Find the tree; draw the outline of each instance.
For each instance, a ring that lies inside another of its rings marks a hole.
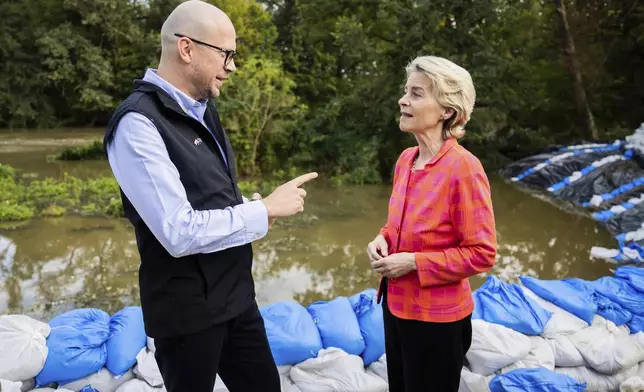
[[[573,79],[576,103],[581,122],[585,125],[586,136],[591,140],[595,140],[599,139],[599,135],[587,97],[581,72],[581,68],[578,60],[573,37],[570,29],[566,12],[565,0],[555,0],[556,10],[556,17],[560,30],[563,52],[566,57],[570,73]]]
[[[279,61],[255,56],[245,59],[244,63],[227,83],[223,89],[221,102],[218,106],[221,112],[224,125],[230,137],[233,147],[238,154],[238,162],[240,173],[247,175],[254,175],[259,174],[257,168],[259,147],[263,139],[277,133],[289,131],[305,112],[305,106],[301,105],[298,98],[293,94],[294,82],[284,71]]]

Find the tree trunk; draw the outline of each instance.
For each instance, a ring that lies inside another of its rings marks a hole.
[[[588,103],[581,72],[581,68],[577,58],[573,39],[568,22],[564,0],[554,0],[556,5],[557,15],[557,21],[560,27],[563,51],[566,57],[570,73],[574,81],[575,97],[577,108],[581,121],[585,127],[586,136],[592,140],[597,140],[599,136],[594,120],[592,112]]]

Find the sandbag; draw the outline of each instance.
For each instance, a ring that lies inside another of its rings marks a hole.
[[[628,379],[620,385],[620,392],[644,392],[644,380],[639,377],[635,376]]]
[[[521,359],[526,368],[537,368],[541,367],[553,371],[555,367],[555,359],[554,354],[550,346],[543,337],[530,336],[531,348],[527,356]]]
[[[589,283],[596,291],[622,306],[625,309],[634,314],[644,315],[644,294],[636,290],[624,280],[608,276],[597,279]]]
[[[564,278],[563,282],[586,294],[597,306],[597,314],[619,326],[623,325],[630,321],[632,317],[632,313],[624,308],[619,304],[614,302],[607,297],[597,292],[588,282],[578,278]]]
[[[491,392],[524,392],[528,391],[537,392],[571,392],[575,391],[580,392],[584,391],[586,385],[577,381],[570,377],[544,368],[538,368],[534,369],[520,369],[504,374],[495,376],[492,380],[489,385]]]
[[[22,382],[18,381],[13,381],[4,379],[0,379],[0,391],[3,392],[21,392]]]
[[[330,301],[320,301],[310,304],[307,309],[318,329],[322,342],[323,348],[329,348],[333,347],[341,349],[347,353],[353,355],[361,355],[365,349],[365,343],[360,330],[360,326],[357,318],[347,297],[338,297]]]
[[[50,321],[51,332],[47,340],[47,345],[49,353],[42,371],[36,377],[37,386],[43,386],[55,382],[63,384],[86,377],[100,370],[105,364],[107,356],[106,342],[109,337],[109,315],[104,311],[97,309],[76,309],[56,317]]]
[[[271,351],[277,366],[296,364],[316,356],[318,351],[322,349],[322,343],[318,329],[306,308],[294,301],[283,301],[260,309],[264,322]]]
[[[541,298],[554,304],[564,310],[578,317],[590,325],[597,310],[597,305],[579,291],[564,282],[556,280],[541,280],[527,276],[523,276],[519,278],[522,284]]]
[[[626,380],[634,375],[637,368],[635,367],[623,371],[613,375],[608,375],[597,372],[591,368],[585,367],[557,367],[554,372],[567,375],[579,382],[586,384],[585,392],[619,392],[619,386]]]
[[[597,323],[571,336],[571,340],[590,367],[599,372],[610,375],[632,367],[644,359],[644,333],[632,335],[624,328],[615,326],[612,322],[606,320],[606,324]]]
[[[134,378],[134,375],[131,370],[127,371],[125,374],[118,376],[113,375],[107,368],[103,367],[97,372],[85,378],[68,383],[59,385],[63,388],[75,392],[80,392],[85,386],[89,386],[101,392],[114,392],[124,383]]]
[[[125,383],[118,388],[115,392],[166,392],[165,387],[156,388],[151,386],[144,381],[138,379],[134,379]]]
[[[461,375],[460,382],[458,392],[490,392],[489,383],[494,377],[494,375],[486,377],[472,372],[464,366],[461,371]]]
[[[540,335],[551,317],[552,313],[544,309],[531,299],[527,298],[519,286],[503,282],[494,276],[490,276],[482,286],[474,292],[475,308],[472,317],[474,319],[481,319],[491,323],[499,324],[526,335]]]
[[[156,350],[155,344],[154,343],[154,339],[150,337],[147,337],[147,347],[150,351],[154,353]]]
[[[550,346],[544,338],[532,336],[530,337],[531,345],[531,349],[527,356],[526,356],[520,360],[501,369],[501,373],[504,374],[518,369],[539,368],[544,368],[553,371],[555,367],[555,359],[554,354]]]
[[[0,319],[0,378],[9,381],[21,381],[34,378],[43,368],[48,354],[46,338],[51,334],[49,325],[24,315],[2,315]]]
[[[72,392],[61,388],[55,389],[57,388],[52,388],[46,387],[48,388],[39,388],[31,390],[29,391],[32,392]],[[4,391],[3,389],[2,391]]]
[[[490,323],[483,320],[472,320],[472,343],[470,348],[466,355],[469,367],[473,372],[485,376],[490,375],[506,366],[512,364],[528,355],[531,348],[531,342],[528,336],[523,335],[502,325]]]
[[[144,328],[142,309],[137,306],[131,306],[123,309],[112,316],[110,320],[110,337],[106,343],[107,353],[106,368],[115,375],[122,375],[134,366],[136,362],[136,356],[147,343],[147,337]]]
[[[153,352],[144,347],[137,355],[136,359],[137,363],[132,371],[136,377],[145,381],[151,386],[156,387],[161,387],[164,383]]]
[[[527,287],[521,287],[527,297],[534,300],[538,304],[552,314],[541,335],[542,336],[548,338],[553,338],[562,334],[572,334],[581,330],[589,326],[590,324],[552,303],[540,297],[534,293]]]
[[[623,266],[618,268],[615,272],[616,277],[627,281],[634,289],[641,293],[644,293],[644,268],[640,267],[632,266]]]
[[[293,382],[290,377],[290,371],[293,366],[287,365],[283,366],[279,366],[278,371],[280,379],[281,388],[281,392],[301,392],[297,386]]]
[[[317,358],[309,359],[292,367],[290,376],[296,386],[303,392],[353,392],[357,391],[366,392],[388,392],[388,384],[382,379],[366,372],[362,358],[356,355],[351,355],[337,348],[322,349],[318,354]]]
[[[630,321],[626,324],[629,329],[631,333],[636,334],[634,333],[644,332],[644,316],[635,314],[634,313]]]
[[[376,293],[378,292],[374,289],[369,289],[349,297],[349,300],[358,320],[360,331],[364,341],[365,347],[364,351],[360,354],[363,359],[365,366],[368,366],[379,359],[385,353],[384,328],[384,323],[382,305],[377,303]]]
[[[371,374],[378,376],[384,380],[388,383],[388,378],[386,358],[386,354],[383,354],[377,361],[373,362],[367,367],[366,371]]]
[[[549,345],[553,353],[556,368],[557,367],[573,367],[586,366],[586,362],[581,354],[574,344],[570,339],[570,336],[564,335],[560,335],[550,339],[546,339],[546,341]]]

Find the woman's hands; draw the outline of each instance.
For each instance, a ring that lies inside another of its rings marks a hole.
[[[373,241],[368,244],[367,251],[371,264],[372,269],[377,273],[388,278],[396,278],[404,275],[416,269],[415,257],[415,253],[397,253],[390,255],[388,253],[388,245],[386,240],[383,235],[378,235]]]
[[[373,262],[382,258],[388,256],[388,244],[385,238],[382,234],[379,234],[374,240],[369,243],[367,247],[367,252],[370,260],[373,264]]]

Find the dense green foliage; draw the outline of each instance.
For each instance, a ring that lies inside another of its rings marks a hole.
[[[62,178],[53,178],[49,177],[41,179],[24,174],[20,175],[13,167],[5,165],[0,165],[0,221],[21,221],[37,217],[60,216],[67,214],[72,214],[113,217],[125,217],[118,184],[114,176],[108,176],[86,179],[82,179],[65,174]],[[255,191],[266,196],[283,181],[286,173],[274,173],[271,180],[259,180],[247,179],[240,181],[238,185],[243,194],[250,198]]]
[[[539,0],[313,0],[209,0],[229,13],[238,31],[239,72],[230,79],[217,103],[237,153],[240,172],[249,176],[286,167],[313,168],[343,181],[358,183],[386,180],[400,150],[414,141],[397,129],[398,105],[406,63],[419,54],[434,54],[452,59],[471,71],[477,88],[477,105],[464,142],[489,167],[534,151],[548,144],[578,142],[586,133],[576,110],[572,77],[565,61],[553,3]],[[132,80],[141,76],[147,66],[156,67],[160,25],[179,0],[35,0],[3,0],[0,7],[0,127],[104,126],[114,108],[130,91]],[[643,121],[644,85],[644,3],[636,1],[616,0],[568,0],[568,17],[589,102],[602,139],[621,137]]]

